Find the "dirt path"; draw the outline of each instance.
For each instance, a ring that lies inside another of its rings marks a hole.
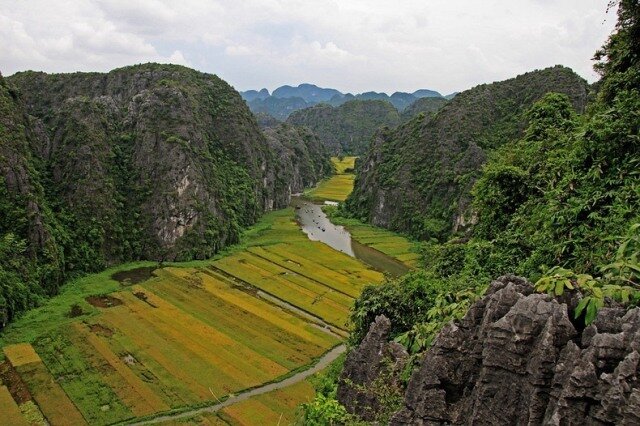
[[[212,413],[239,402],[249,399],[249,398],[293,385],[302,381],[325,368],[341,354],[345,352],[346,346],[343,344],[334,348],[323,355],[316,364],[305,370],[297,373],[281,381],[267,384],[235,395],[222,402],[216,403],[209,406],[201,407],[175,414],[162,415],[149,420],[129,423],[124,423],[130,425],[139,425],[154,424],[172,420],[188,418],[203,413]]]

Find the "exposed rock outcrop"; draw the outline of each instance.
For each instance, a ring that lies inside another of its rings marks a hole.
[[[376,419],[380,412],[386,409],[384,405],[385,401],[381,401],[381,388],[385,388],[387,396],[389,390],[400,389],[399,377],[408,359],[408,354],[401,345],[395,342],[388,342],[391,328],[390,321],[383,315],[376,317],[367,335],[356,350],[351,351],[346,358],[343,370],[339,380],[337,394],[338,401],[351,412],[368,421]]]
[[[473,305],[461,321],[449,324],[438,335],[410,380],[405,394],[404,407],[392,417],[391,424],[490,424],[494,425],[539,424],[638,424],[640,420],[640,309],[625,310],[613,307],[601,309],[595,321],[581,332],[569,317],[567,303],[571,305],[576,300],[566,300],[564,304],[545,294],[532,294],[532,285],[520,277],[506,276],[493,282],[484,297]],[[368,339],[384,339],[384,333],[370,333]],[[367,343],[367,347],[381,347],[381,340]]]
[[[80,239],[93,234],[87,253],[93,258],[85,263],[104,265],[137,258],[171,259],[203,258],[236,241],[243,226],[251,225],[265,210],[284,207],[288,204],[293,187],[308,183],[312,185],[326,175],[326,170],[315,171],[315,165],[304,162],[329,162],[328,153],[307,145],[308,140],[301,137],[274,152],[240,95],[217,76],[174,65],[144,64],[101,73],[50,74],[32,72],[18,73],[8,79],[20,92],[28,113],[44,124],[38,127],[44,135],[31,147],[51,185],[46,188],[52,199],[68,212],[73,229],[79,228]],[[302,149],[307,155],[299,156],[295,169],[289,159]]]
[[[176,65],[143,64],[100,73],[47,74],[39,72],[22,72],[0,80],[0,239],[11,249],[0,253],[0,266],[11,270],[11,279],[2,276],[0,288],[0,325],[35,302],[33,295],[54,294],[66,276],[101,270],[108,265],[131,260],[182,260],[210,257],[222,248],[237,241],[244,227],[253,224],[264,211],[288,206],[291,194],[314,184],[332,171],[328,154],[316,137],[295,129],[267,138],[239,94],[219,77]]]
[[[276,199],[276,203],[281,206],[289,203],[292,195],[303,192],[304,189],[315,185],[321,180],[332,173],[333,168],[327,149],[315,134],[308,129],[290,125],[286,123],[279,123],[278,125],[266,127],[263,131],[271,151],[277,159],[278,170],[276,179],[286,186],[286,190],[277,196],[281,199]]]

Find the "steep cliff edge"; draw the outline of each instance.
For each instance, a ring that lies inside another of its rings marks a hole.
[[[316,183],[331,172],[328,155],[315,139],[301,133],[284,140],[280,137],[265,136],[239,94],[217,76],[174,65],[144,64],[114,70],[108,73],[47,74],[39,72],[21,72],[3,81],[3,97],[14,113],[3,116],[2,164],[4,188],[12,196],[29,200],[20,219],[30,221],[28,246],[42,251],[48,238],[41,212],[48,212],[58,228],[57,240],[62,243],[60,265],[53,267],[60,280],[71,274],[95,271],[115,263],[136,259],[181,260],[209,257],[225,246],[237,241],[243,228],[254,223],[263,212],[288,205],[291,194]],[[3,234],[14,231],[14,225],[8,224],[1,230]]]
[[[523,278],[504,276],[493,282],[484,297],[472,306],[462,320],[451,323],[443,329],[423,356],[419,369],[415,370],[409,381],[401,408],[391,419],[392,424],[638,424],[640,416],[640,308],[628,310],[614,306],[601,309],[595,321],[583,329],[570,320],[568,312],[578,302],[579,294],[558,299],[542,294],[534,294],[532,285]],[[359,414],[368,412],[366,408],[353,409],[354,385],[366,383],[356,365],[346,362],[337,396],[343,404]],[[372,325],[369,335],[349,358],[354,359],[371,359],[382,352],[387,336],[381,330],[382,319]]]
[[[305,128],[294,126],[285,123],[281,123],[276,125],[264,128],[264,132],[271,151],[276,156],[280,171],[276,177],[279,186],[286,186],[286,202],[288,203],[292,194],[301,193],[304,189],[315,185],[325,177],[333,173],[333,169],[328,150],[316,134]]]
[[[34,166],[34,158],[31,152],[31,147],[46,145],[46,139],[43,133],[41,124],[27,115],[18,92],[0,76],[0,329],[6,324],[15,312],[29,308],[36,304],[39,296],[56,292],[63,277],[64,254],[59,242],[58,224],[47,205],[40,175]]]
[[[418,238],[442,237],[454,229],[462,228],[474,219],[469,215],[470,191],[481,167],[486,161],[488,153],[508,142],[517,139],[525,128],[524,112],[547,92],[554,91],[568,95],[575,108],[582,112],[587,102],[587,86],[585,81],[568,68],[557,67],[531,72],[506,81],[482,85],[459,94],[445,105],[432,117],[419,116],[395,129],[381,131],[376,134],[367,154],[361,161],[353,192],[347,201],[347,208],[354,215],[377,225],[409,233]]]

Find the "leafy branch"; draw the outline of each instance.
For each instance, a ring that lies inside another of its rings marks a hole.
[[[628,234],[622,240],[612,263],[599,267],[604,276],[595,278],[588,274],[577,274],[571,270],[557,266],[552,268],[541,278],[535,283],[535,290],[541,293],[546,293],[552,296],[562,296],[565,291],[579,290],[583,296],[574,311],[574,315],[577,320],[584,312],[586,325],[590,324],[595,318],[599,309],[603,307],[607,298],[616,301],[625,305],[636,304],[640,301],[640,222],[630,227]]]

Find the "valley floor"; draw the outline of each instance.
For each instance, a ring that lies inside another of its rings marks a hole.
[[[295,418],[297,406],[313,397],[313,388],[304,376],[283,388],[260,394],[212,412],[201,412],[200,408],[214,406],[251,388],[268,389],[265,384],[281,381],[309,368],[345,338],[350,307],[365,285],[381,283],[384,275],[352,257],[307,238],[298,228],[292,208],[269,213],[245,235],[243,242],[211,260],[159,265],[148,261],[124,265],[68,283],[60,295],[24,315],[0,334],[5,359],[0,365],[0,413],[7,413],[13,424],[84,424],[136,423],[161,416],[163,421],[214,424],[290,424]],[[409,264],[415,261],[409,242],[388,232],[351,222],[355,237]],[[169,420],[166,415],[183,413]]]
[[[333,176],[320,182],[315,188],[305,191],[305,196],[311,200],[320,201],[329,201],[340,202],[345,200],[351,192],[353,188],[355,176],[354,171],[356,157],[344,157],[342,158],[333,158],[333,162],[336,172]]]

